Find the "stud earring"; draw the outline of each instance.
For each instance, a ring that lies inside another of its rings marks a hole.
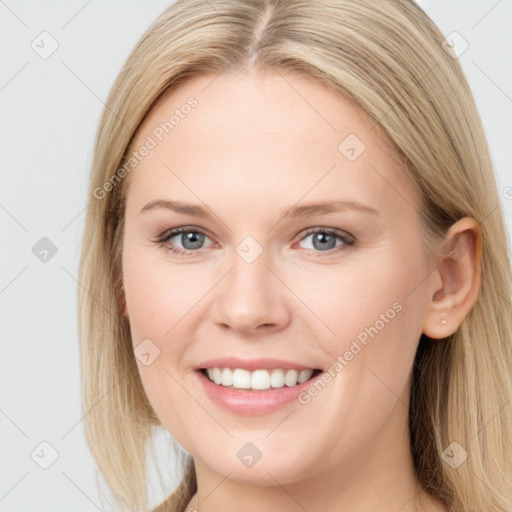
[[[441,325],[445,325],[447,324],[447,320],[445,319],[443,319],[440,321]]]

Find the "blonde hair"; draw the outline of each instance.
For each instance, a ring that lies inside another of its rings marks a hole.
[[[126,184],[118,170],[127,162],[131,142],[145,116],[163,93],[200,74],[255,68],[292,71],[316,80],[355,104],[391,142],[421,200],[426,250],[444,235],[449,226],[464,216],[476,218],[482,231],[481,287],[475,304],[454,334],[436,344],[422,334],[415,359],[410,408],[411,449],[416,475],[426,490],[456,512],[512,511],[512,419],[511,396],[512,341],[511,270],[503,215],[486,140],[475,102],[458,60],[441,46],[444,36],[422,9],[411,0],[209,0],[178,0],[159,16],[133,49],[112,87],[96,134],[88,207],[81,252],[79,283],[79,325],[85,431],[87,443],[120,510],[147,510],[147,479],[146,446],[159,422],[145,395],[135,360],[128,321],[120,314],[124,305],[121,262]],[[174,493],[154,510],[182,511],[197,489],[193,460],[187,455],[183,479]],[[468,459],[454,470],[442,460],[442,452],[454,441],[468,451]]]

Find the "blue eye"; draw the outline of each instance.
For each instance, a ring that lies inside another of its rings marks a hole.
[[[182,227],[162,234],[156,243],[175,254],[184,255],[193,255],[199,253],[206,238],[209,238],[206,232],[198,228],[186,227]],[[312,241],[313,245],[313,249],[305,249],[318,253],[326,253],[331,254],[347,248],[355,244],[355,239],[347,233],[331,228],[314,228],[307,231],[300,241],[304,240],[314,234]],[[178,241],[182,244],[183,248],[178,247],[173,243],[169,244],[170,240],[179,236]],[[339,240],[341,244],[336,245]]]
[[[168,250],[176,254],[188,254],[198,252],[197,249],[201,249],[200,245],[202,244],[207,236],[205,232],[197,228],[191,228],[183,227],[164,234],[163,237],[158,240],[158,243]],[[179,239],[184,245],[184,249],[176,248],[174,244],[168,247],[167,243],[173,238],[178,236],[181,235]]]
[[[301,239],[301,241],[306,239],[311,235],[313,235],[312,242],[313,248],[321,252],[336,252],[350,246],[354,245],[355,241],[353,237],[336,229],[328,228],[314,228],[306,232],[306,236]],[[337,239],[341,241],[340,245],[336,246]],[[342,247],[335,251],[331,251],[337,247]]]

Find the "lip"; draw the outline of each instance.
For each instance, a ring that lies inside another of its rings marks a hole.
[[[261,390],[233,389],[215,384],[198,368],[194,373],[197,377],[200,384],[208,397],[216,404],[230,411],[238,414],[247,416],[268,414],[288,405],[297,399],[298,395],[304,391],[322,377],[323,372],[321,372],[304,383],[289,387],[285,385],[283,388],[270,388],[267,390]],[[224,367],[231,367],[227,363]],[[278,368],[284,368],[281,366],[275,366]],[[292,368],[298,369],[296,365]],[[240,368],[240,366],[235,366],[235,368]]]
[[[216,367],[223,368],[229,368],[233,369],[238,368],[252,371],[260,369],[274,369],[278,368],[287,370],[292,369],[300,370],[315,369],[321,369],[293,362],[271,358],[262,358],[247,360],[235,357],[225,357],[223,358],[219,358],[207,360],[201,363],[193,369],[197,370]]]

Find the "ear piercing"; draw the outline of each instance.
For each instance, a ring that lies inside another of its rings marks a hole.
[[[446,319],[442,319],[440,322],[443,326],[447,324],[447,320]]]

